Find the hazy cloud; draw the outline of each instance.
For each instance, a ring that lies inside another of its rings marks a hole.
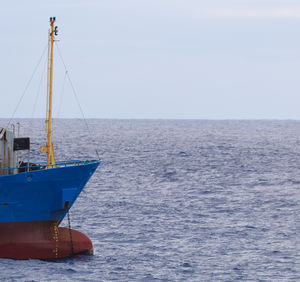
[[[300,19],[300,8],[295,9],[287,8],[263,9],[243,8],[245,9],[237,8],[226,8],[220,9],[210,9],[202,10],[199,14],[199,16],[204,18],[219,19]]]

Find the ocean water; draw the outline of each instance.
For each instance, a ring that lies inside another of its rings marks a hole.
[[[63,120],[54,121],[56,160],[96,158],[95,149],[99,152],[102,163],[70,211],[72,227],[88,235],[94,243],[95,256],[83,256],[52,262],[36,260],[19,261],[0,258],[0,279],[14,281],[231,281],[239,280],[254,281],[300,281],[300,121],[253,121],[113,120],[87,120],[89,132],[82,120]],[[39,160],[39,146],[45,139],[42,120],[23,120],[20,133],[32,135],[31,160]],[[0,120],[0,126],[5,126],[8,120]],[[68,225],[65,220],[62,225]]]

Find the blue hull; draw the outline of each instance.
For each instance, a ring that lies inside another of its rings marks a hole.
[[[90,162],[82,162],[72,165],[36,170],[9,175],[0,176],[0,223],[11,222],[54,221],[60,222],[65,216],[68,210],[73,204],[83,189],[85,185],[100,163],[100,161],[92,161]]]

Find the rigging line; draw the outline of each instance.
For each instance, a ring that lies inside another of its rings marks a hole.
[[[64,61],[61,53],[57,43],[55,41],[55,44],[57,48],[60,58],[64,66],[66,73],[66,75],[69,81],[74,95],[77,103],[78,105],[82,116],[85,124],[87,128],[90,135],[90,136],[94,136],[91,133],[90,129],[87,122],[83,111],[80,103],[76,92],[72,82],[70,78],[69,73],[67,69],[66,65]],[[99,154],[96,148],[95,151],[99,160],[100,157]]]
[[[31,117],[33,118],[34,116],[36,107],[40,92],[41,86],[46,70],[46,67],[42,73],[41,78],[39,83],[38,88],[36,95],[34,104],[32,113]],[[47,59],[45,62],[46,65],[47,61]]]
[[[61,108],[63,99],[64,92],[66,79],[67,73],[67,71],[65,71],[65,74],[63,83],[60,97],[60,101],[58,110],[57,114],[57,118],[59,118],[61,112]]]
[[[41,87],[43,80],[44,76],[46,72],[47,58],[46,58],[44,67],[44,71],[42,71],[41,77],[39,82],[37,90],[33,107],[32,111],[31,118],[34,118],[36,107],[38,100],[39,100]],[[32,126],[30,126],[27,128],[28,136],[31,136],[33,131],[34,130]]]
[[[13,113],[7,125],[7,129],[10,124],[18,108],[21,103],[26,92],[35,74],[35,73],[37,70],[44,55],[47,48],[47,46],[46,46],[43,51],[41,56],[28,82],[27,83],[25,88],[21,96]]]
[[[91,132],[85,117],[81,106],[77,95],[75,89],[68,73],[67,72],[67,76],[69,81],[75,97],[78,105],[80,109],[84,122],[87,128],[90,135],[90,136],[94,136],[91,133]],[[99,160],[100,157],[99,154],[96,148],[95,151]]]

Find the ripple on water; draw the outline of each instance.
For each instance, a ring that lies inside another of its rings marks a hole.
[[[95,256],[82,256],[58,262],[0,260],[1,280],[9,279],[13,281],[47,281],[51,280],[82,281],[230,281],[238,280],[261,281],[300,281],[299,259],[300,247],[298,236],[300,219],[299,168],[300,147],[299,136],[300,121],[197,121],[87,120],[93,135],[84,134],[84,124],[79,120],[54,120],[56,155],[57,160],[94,158],[94,144],[99,144],[98,150],[104,160],[71,210],[72,227],[85,233],[93,240]],[[43,128],[44,124],[41,120],[24,120],[21,125],[25,135],[26,127],[32,126],[32,160],[39,158],[39,145],[44,142]]]

